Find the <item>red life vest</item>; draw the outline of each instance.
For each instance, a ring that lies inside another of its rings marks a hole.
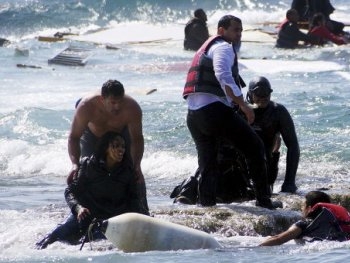
[[[336,218],[341,229],[343,231],[347,233],[350,233],[350,215],[349,211],[345,208],[339,205],[328,203],[318,203],[312,207],[312,212],[318,209],[325,208],[329,210],[334,216]]]
[[[183,97],[186,98],[190,94],[197,92],[208,93],[213,94],[220,97],[224,97],[226,96],[224,92],[221,88],[221,86],[216,77],[213,67],[213,60],[206,56],[207,52],[210,48],[216,41],[220,39],[225,40],[220,36],[213,36],[206,41],[200,48],[196,53],[192,61],[187,77],[186,82],[183,93]],[[244,82],[240,77],[238,71],[238,67],[237,54],[235,60],[232,67],[232,75],[237,85],[240,86],[240,85],[244,86]],[[236,53],[234,49],[233,47],[234,52]]]

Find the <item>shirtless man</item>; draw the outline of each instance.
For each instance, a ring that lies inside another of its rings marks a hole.
[[[114,131],[122,134],[126,138],[127,146],[127,153],[133,162],[135,174],[137,182],[138,192],[142,200],[144,209],[148,210],[148,206],[146,196],[146,190],[144,178],[141,168],[141,162],[144,150],[144,141],[142,129],[142,111],[139,105],[134,99],[129,96],[124,94],[124,87],[118,80],[109,80],[103,84],[100,92],[94,94],[81,99],[76,106],[76,110],[68,137],[68,151],[72,164],[72,169],[67,178],[67,183],[70,183],[77,174],[80,158],[91,155],[94,151],[98,139],[108,131]]]

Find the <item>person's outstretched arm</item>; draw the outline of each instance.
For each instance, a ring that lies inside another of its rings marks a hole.
[[[302,232],[301,228],[300,228],[293,224],[288,230],[279,234],[268,238],[259,245],[260,246],[273,246],[280,245],[298,237]]]

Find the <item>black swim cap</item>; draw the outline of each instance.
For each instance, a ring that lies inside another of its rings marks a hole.
[[[272,92],[273,91],[271,87],[270,83],[265,77],[259,76],[261,77],[257,77],[250,81],[249,86],[249,92],[259,97],[265,97],[269,96]]]

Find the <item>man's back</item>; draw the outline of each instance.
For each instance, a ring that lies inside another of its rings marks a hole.
[[[209,32],[207,27],[206,22],[198,18],[192,18],[187,24],[185,28],[185,32],[184,47],[185,50],[192,50],[197,51],[202,45],[209,37]]]

